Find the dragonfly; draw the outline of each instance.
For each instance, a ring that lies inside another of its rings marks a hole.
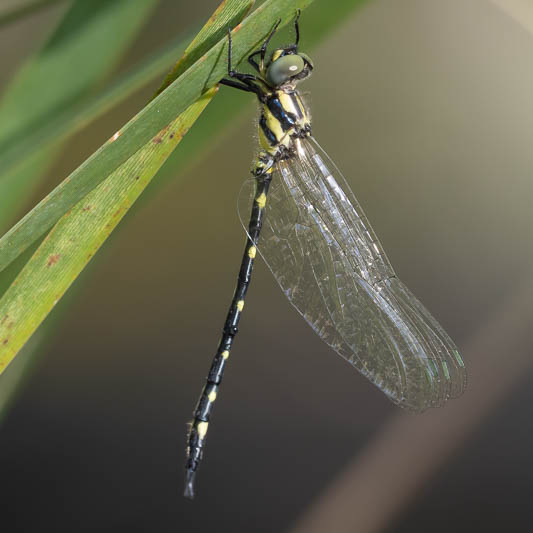
[[[267,48],[281,21],[277,22],[259,49],[247,57],[256,74],[241,73],[232,69],[231,32],[228,33],[228,77],[221,80],[220,84],[256,95],[260,103],[259,136],[260,147],[249,179],[244,182],[239,198],[239,213],[247,234],[235,292],[225,321],[221,338],[189,427],[186,455],[185,497],[194,498],[196,474],[203,456],[210,419],[237,331],[257,254],[261,255],[289,300],[319,337],[382,391],[398,406],[416,412],[443,405],[447,400],[461,395],[466,385],[466,369],[457,347],[437,321],[396,275],[379,241],[341,172],[312,136],[310,114],[295,86],[311,75],[314,68],[312,59],[298,49],[300,11],[294,19],[295,43],[275,50],[267,57]]]

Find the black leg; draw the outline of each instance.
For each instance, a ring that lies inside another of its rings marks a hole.
[[[253,59],[256,55],[260,54],[260,50],[253,53],[248,57],[248,61],[251,66],[258,72],[261,73],[260,68],[257,62]]]
[[[264,69],[264,61],[267,47],[270,41],[277,30],[278,27],[281,22],[281,18],[275,25],[271,32],[266,39],[263,44],[260,50],[252,53],[248,58],[249,63],[257,72],[261,73]],[[254,58],[257,54],[261,56],[260,64],[257,63]]]
[[[276,31],[281,21],[280,19],[276,24],[271,32],[263,44],[261,49],[251,54],[248,58],[249,63],[257,72],[261,73],[264,68],[264,61],[266,54],[266,50],[269,43]],[[296,51],[298,46],[300,37],[299,26],[299,19],[301,14],[301,10],[299,8],[296,13],[296,17],[294,22],[294,26],[296,35],[295,43],[289,47],[291,50]],[[259,65],[254,58],[258,55],[262,56],[261,57],[261,62]]]
[[[300,37],[299,26],[299,19],[301,14],[301,10],[298,9],[296,15],[294,23],[295,33],[295,43],[285,48],[285,50],[297,53],[298,46]]]
[[[219,83],[230,87],[242,90],[248,92],[256,92],[253,88],[247,85],[245,85],[237,81],[232,80],[224,78],[222,79],[221,79]]]
[[[281,22],[281,19],[276,22],[274,27],[269,34],[265,40],[260,50],[253,53],[248,57],[248,61],[258,72],[262,72],[264,69],[264,61],[266,54],[266,50],[269,43],[273,36],[276,32],[278,27]],[[260,65],[253,59],[257,55],[261,55],[261,60]]]
[[[296,17],[294,22],[295,34],[296,32],[295,47],[297,47],[298,46],[300,37],[299,26],[299,19],[301,14],[301,10],[299,9],[298,8],[296,15]]]
[[[224,85],[244,91],[249,92],[256,94],[261,102],[264,100],[264,94],[260,87],[248,81],[244,81],[242,82],[224,78],[218,83]]]
[[[262,102],[264,92],[258,84],[261,83],[268,89],[268,87],[262,79],[254,75],[242,73],[233,70],[232,63],[232,41],[230,29],[228,27],[228,76],[239,81],[237,82],[227,79],[223,79],[220,83],[224,84],[224,85],[250,92],[254,92]]]
[[[250,82],[255,82],[258,80],[256,76],[249,74],[240,73],[233,70],[232,63],[232,43],[231,32],[228,27],[228,75],[230,78],[234,78],[242,82],[248,86],[250,86]],[[240,86],[236,88],[241,88]]]
[[[264,66],[264,61],[267,47],[270,41],[276,32],[281,22],[280,18],[276,23],[274,27],[264,42],[260,50],[261,62],[260,64],[262,69]]]

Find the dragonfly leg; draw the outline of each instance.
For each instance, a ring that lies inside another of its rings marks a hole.
[[[277,22],[273,29],[264,42],[261,48],[253,53],[248,57],[248,61],[251,66],[259,73],[263,74],[265,65],[264,66],[264,62],[266,55],[266,50],[270,41],[277,30],[278,27],[281,22],[281,19],[277,21]],[[294,23],[295,33],[295,43],[289,47],[292,50],[296,51],[298,46],[300,34],[299,31],[299,24],[298,22],[301,14],[301,10],[297,9],[296,15]],[[260,63],[258,64],[254,57],[260,54]]]
[[[224,78],[220,81],[221,84],[242,90],[248,92],[254,92],[262,101],[264,92],[257,83],[262,81],[261,79],[254,75],[236,72],[232,66],[232,41],[230,29],[228,27],[228,75],[230,79]]]
[[[295,37],[295,41],[294,45],[295,49],[298,47],[300,35],[299,28],[299,19],[301,14],[301,10],[299,8],[296,13],[296,16],[294,21]]]

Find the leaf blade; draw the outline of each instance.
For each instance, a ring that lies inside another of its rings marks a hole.
[[[171,152],[177,145],[209,102],[216,91],[212,89],[203,96],[122,165],[82,200],[58,222],[0,300],[0,373],[4,370],[103,243],[150,181]]]
[[[0,240],[0,272],[36,239],[50,228],[63,214],[101,182],[107,176],[155,135],[181,112],[199,98],[204,90],[213,86],[225,75],[226,63],[220,60],[226,50],[227,42],[223,39],[198,60],[161,94],[151,102],[121,129],[118,136],[111,139],[90,157],[3,236]],[[271,21],[281,17],[284,24],[292,19],[295,8],[305,8],[314,0],[267,0],[233,31],[235,61],[241,60],[271,29]],[[287,13],[290,7],[290,17]]]
[[[53,127],[81,101],[88,100],[77,96],[88,95],[118,61],[137,33],[146,17],[155,4],[155,0],[120,0],[111,6],[101,1],[88,3],[84,0],[75,0],[67,10],[41,49],[24,62],[5,90],[0,101],[0,158],[2,175],[0,181],[0,229],[5,229],[25,198],[52,163],[65,136],[57,135],[57,129]],[[115,31],[117,26],[121,28],[120,32]]]
[[[0,334],[5,336],[0,342],[0,373],[10,362],[72,282],[79,274],[116,226],[121,218],[142,192],[218,90],[214,87],[207,92],[167,127],[126,161],[61,219],[36,251],[0,301]],[[211,17],[185,52],[184,59],[190,53],[208,46],[208,39],[224,30],[228,12],[235,16],[239,13],[243,16],[250,6],[250,0],[224,0],[215,13],[218,17]]]

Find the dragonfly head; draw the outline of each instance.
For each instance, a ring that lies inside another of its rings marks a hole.
[[[313,64],[311,59],[305,54],[297,52],[294,46],[291,47],[278,49],[273,52],[271,59],[266,69],[266,79],[269,84],[274,87],[279,87],[288,84],[294,84],[310,76],[313,69]]]

